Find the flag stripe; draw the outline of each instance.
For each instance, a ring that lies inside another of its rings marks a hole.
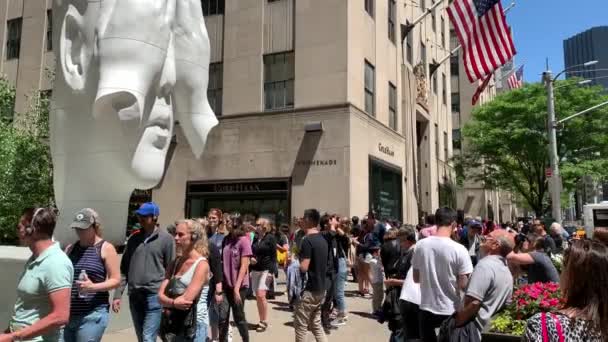
[[[461,42],[463,55],[463,60],[467,61],[472,52],[470,44],[468,42],[468,36],[470,38],[469,25],[465,24],[466,17],[464,15],[460,7],[460,3],[455,2],[452,7],[448,7],[448,15],[455,28],[460,42]],[[474,69],[474,66],[469,63],[464,62],[464,65],[467,76],[470,82],[473,82],[477,74]]]
[[[487,75],[492,73],[511,59],[516,52],[511,35],[500,1],[476,0],[455,0],[448,6],[448,15],[456,31],[462,47],[465,70],[470,82],[487,79]]]
[[[509,61],[511,58],[510,52],[506,49],[503,48],[506,46],[505,36],[504,38],[504,33],[501,29],[501,25],[497,24],[499,23],[497,13],[497,11],[493,9],[490,13],[491,13],[492,17],[492,21],[494,30],[496,33],[498,40],[497,46],[499,46],[504,47],[499,49],[500,52],[504,55],[505,61],[503,64]]]
[[[504,30],[506,39],[508,44],[507,46],[509,50],[511,56],[514,56],[516,53],[516,51],[510,30],[508,25],[506,21],[506,17],[503,10],[502,5],[499,1],[498,3],[498,8],[496,8],[497,14],[500,20],[501,25],[500,25],[502,30]]]
[[[481,28],[482,39],[484,47],[484,51],[487,55],[487,58],[493,70],[499,64],[499,60],[496,54],[496,50],[491,48],[492,45],[494,45],[488,30],[487,24],[486,20],[487,16],[481,18],[479,27]]]
[[[473,3],[469,2],[465,9],[468,13],[471,19],[472,25],[472,36],[471,43],[476,54],[477,61],[475,62],[479,63],[479,68],[478,66],[479,73],[477,76],[478,79],[482,77],[489,72],[488,66],[485,61],[485,57],[483,54],[482,48],[480,46],[480,38],[478,21],[476,13],[473,10]]]
[[[493,21],[487,16],[486,16],[484,21],[486,25],[488,34],[490,38],[490,40],[493,46],[497,46],[500,44],[499,43],[495,34],[494,29]],[[506,62],[502,53],[502,49],[492,49],[495,54],[496,60],[495,58],[496,64],[497,66],[504,65]]]

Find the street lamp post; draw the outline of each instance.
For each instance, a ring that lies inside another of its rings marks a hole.
[[[543,73],[543,78],[547,92],[548,122],[549,157],[552,174],[549,184],[549,188],[551,197],[552,209],[552,214],[553,218],[556,222],[561,223],[561,188],[557,148],[555,107],[554,98],[554,84],[551,71],[548,70]]]
[[[561,179],[559,169],[559,162],[557,148],[557,136],[556,138],[557,123],[555,111],[554,86],[555,80],[563,73],[578,67],[586,67],[599,63],[595,60],[568,68],[557,74],[554,79],[550,70],[546,70],[543,74],[543,79],[547,93],[548,122],[547,123],[548,126],[549,154],[551,173],[551,178],[549,182],[549,189],[551,198],[553,219],[560,224],[562,223],[561,212]]]

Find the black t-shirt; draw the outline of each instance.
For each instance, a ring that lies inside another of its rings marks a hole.
[[[338,259],[338,249],[337,233],[334,231],[324,231],[320,233],[323,235],[326,240],[328,244],[328,257],[327,276],[329,279],[329,281],[334,281],[337,273],[339,264]]]
[[[258,271],[274,271],[274,265],[276,261],[276,246],[277,244],[275,236],[272,234],[266,234],[261,240],[257,234],[252,245],[252,249],[254,256],[256,259],[256,264],[251,266],[251,270]]]
[[[306,235],[302,240],[301,247],[299,256],[301,260],[306,259],[310,259],[310,262],[308,270],[308,279],[304,290],[314,292],[326,291],[326,278],[328,263],[328,258],[329,250],[327,240],[320,234]]]
[[[350,238],[346,235],[341,235],[337,234],[336,239],[338,246],[338,255],[337,253],[338,258],[345,258],[348,256],[348,252],[350,248],[350,243],[351,245]]]
[[[387,278],[392,278],[396,277],[401,256],[401,250],[398,239],[394,239],[384,243],[381,248],[380,253],[381,258],[384,270]]]
[[[544,241],[544,248],[545,252],[550,254],[552,253],[556,253],[557,251],[556,243],[554,239],[549,235],[546,235],[543,237]]]
[[[222,283],[223,279],[223,271],[220,251],[216,245],[210,241],[209,241],[208,245],[209,251],[208,264],[209,262],[209,270],[212,275],[210,280],[210,284],[214,286],[219,283]]]
[[[278,245],[282,247],[283,246],[288,244],[288,239],[286,235],[282,233],[278,233],[274,235]]]

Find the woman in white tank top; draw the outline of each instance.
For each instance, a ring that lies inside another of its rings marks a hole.
[[[192,305],[196,305],[197,312],[192,313],[195,317],[189,321],[192,325],[185,324],[186,330],[182,324],[162,325],[163,340],[191,342],[196,341],[205,341],[207,333],[206,323],[201,324],[197,318],[199,313],[198,309],[206,307],[206,299],[201,292],[207,285],[209,278],[209,266],[207,261],[208,251],[207,237],[199,223],[192,220],[181,220],[176,223],[175,239],[177,256],[168,268],[166,278],[161,284],[159,291],[159,300],[165,309],[163,313],[163,323],[178,320],[192,309]],[[176,289],[181,289],[183,293],[176,295]]]

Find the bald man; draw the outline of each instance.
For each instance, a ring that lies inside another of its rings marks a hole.
[[[513,235],[504,230],[496,230],[482,238],[480,249],[482,257],[472,273],[467,289],[463,308],[456,313],[455,319],[458,327],[470,324],[471,332],[473,329],[480,339],[482,330],[487,324],[492,316],[507,304],[511,297],[513,288],[513,279],[508,267],[506,257],[514,249],[515,243]]]

